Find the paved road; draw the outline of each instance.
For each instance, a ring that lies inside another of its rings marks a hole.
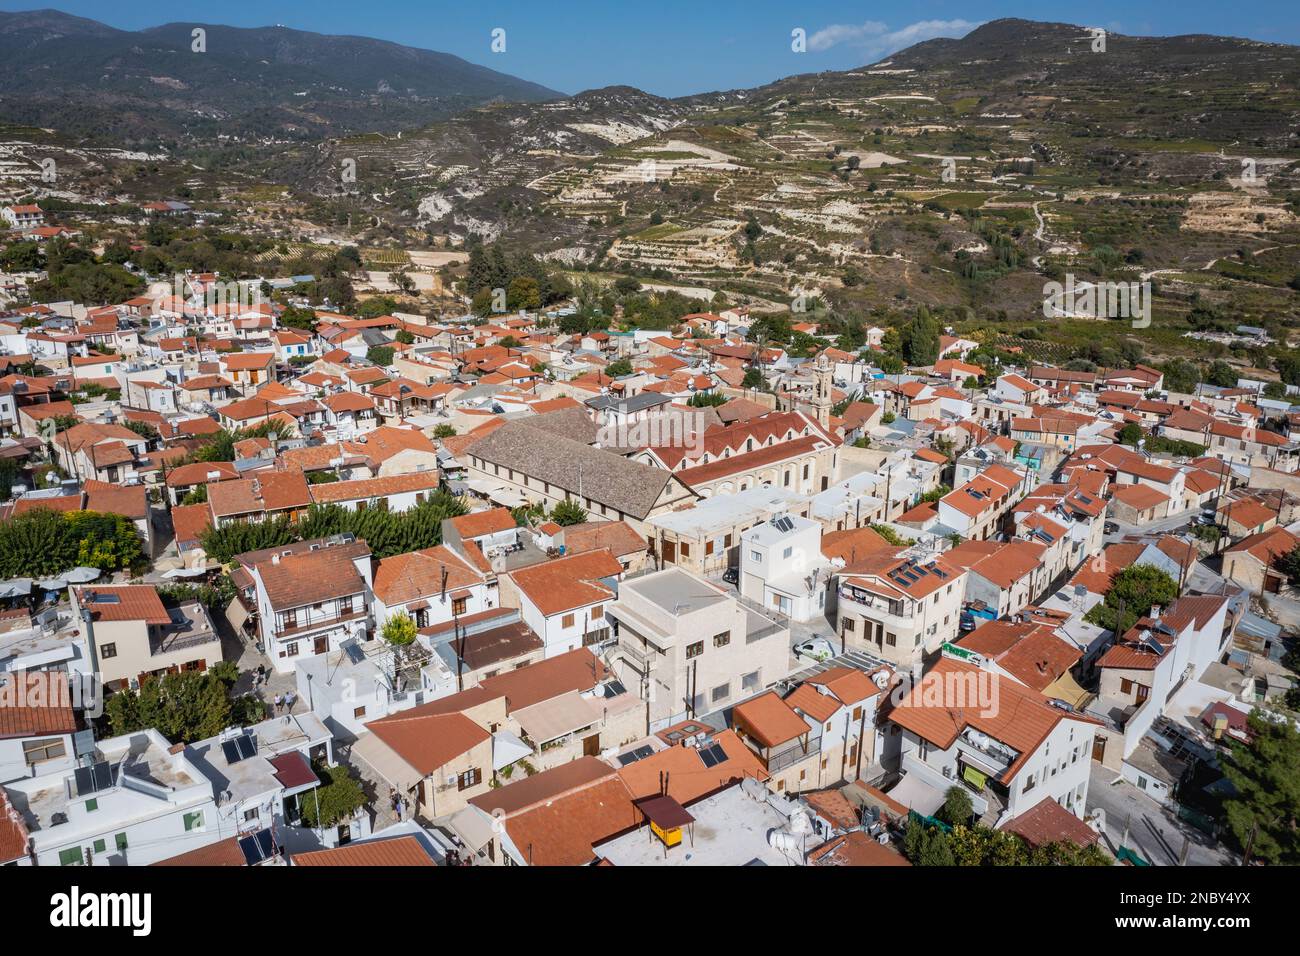
[[[1088,811],[1098,808],[1105,810],[1106,832],[1112,850],[1117,850],[1122,844],[1126,822],[1129,830],[1126,844],[1155,865],[1179,866],[1185,839],[1188,843],[1187,866],[1229,866],[1240,862],[1215,840],[1189,824],[1184,822],[1125,780],[1114,783],[1118,775],[1093,761],[1086,807]]]
[[[1161,520],[1142,525],[1133,525],[1117,521],[1113,518],[1106,519],[1117,524],[1119,528],[1118,532],[1104,536],[1104,543],[1108,544],[1121,540],[1128,535],[1135,535],[1156,534],[1184,530],[1195,514],[1199,513],[1199,509],[1191,509]]]

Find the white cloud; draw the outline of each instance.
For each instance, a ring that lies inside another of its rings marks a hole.
[[[808,37],[807,46],[810,51],[823,51],[842,45],[857,49],[871,57],[892,53],[916,43],[937,37],[961,37],[980,24],[956,18],[955,20],[920,20],[897,30],[890,30],[887,24],[879,21],[867,21],[859,25],[834,24],[817,31]]]

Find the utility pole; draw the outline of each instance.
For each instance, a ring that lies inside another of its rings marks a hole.
[[[1249,865],[1249,861],[1253,850],[1253,846],[1258,832],[1258,824],[1256,821],[1252,826],[1243,854],[1241,865],[1244,867]]]

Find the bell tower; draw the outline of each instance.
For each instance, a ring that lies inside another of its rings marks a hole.
[[[814,415],[819,424],[824,428],[829,429],[829,421],[832,404],[831,384],[832,380],[832,365],[824,350],[817,358],[814,364],[813,379],[814,385],[813,398],[810,404]]]

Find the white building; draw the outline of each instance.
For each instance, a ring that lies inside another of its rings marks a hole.
[[[583,647],[590,647],[610,640],[611,634],[606,612],[615,599],[617,581],[623,571],[621,563],[606,548],[547,561],[514,571],[504,578],[513,586],[501,589],[503,606],[519,606],[523,620],[544,642],[546,657],[553,657]]]
[[[210,782],[215,804],[211,826],[224,837],[247,835],[269,827],[274,830],[277,845],[288,844],[286,827],[301,827],[301,804],[321,782],[312,764],[333,765],[331,732],[316,714],[308,713],[273,718],[245,728],[232,727],[215,737],[195,742],[185,748],[185,756]],[[331,845],[328,836],[318,839],[309,832],[301,833],[297,845]]]
[[[920,813],[933,813],[938,804],[924,805],[925,796],[941,798],[949,787],[959,784],[969,790],[976,813],[993,826],[1020,815],[1048,796],[1077,817],[1083,817],[1087,796],[1093,742],[1097,720],[1053,706],[1041,694],[1011,679],[964,662],[943,657],[888,716],[893,732],[886,734],[887,766],[897,759],[897,768],[906,774],[901,786]]]
[[[802,622],[825,616],[827,584],[832,580],[830,561],[823,556],[820,546],[822,527],[818,521],[791,515],[780,515],[741,534],[739,582],[741,595],[793,620]]]
[[[616,671],[627,686],[649,702],[652,730],[745,700],[788,675],[790,666],[789,629],[749,610],[720,589],[674,566],[620,584],[618,600],[609,607],[609,616],[617,622],[618,639]]]
[[[115,865],[147,865],[215,842],[228,835],[220,830],[212,784],[182,749],[174,748],[157,730],[149,729],[97,742],[93,757],[85,766],[11,782],[3,786],[9,804],[21,819],[28,834],[30,853],[21,863],[45,866]]]

